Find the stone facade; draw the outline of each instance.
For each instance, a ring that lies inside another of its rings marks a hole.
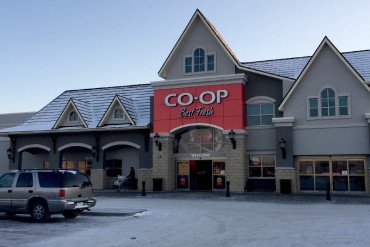
[[[276,192],[279,193],[280,193],[281,185],[280,180],[287,179],[291,181],[291,193],[296,193],[297,191],[297,184],[296,171],[294,168],[276,167],[275,169],[276,187]]]
[[[245,185],[247,177],[247,167],[248,161],[247,163],[246,146],[246,135],[243,133],[237,134],[235,138],[236,142],[236,148],[234,150],[231,142],[227,136],[226,139],[227,154],[226,167],[226,180],[230,182],[230,191],[237,192],[244,192],[245,188]]]
[[[153,148],[153,168],[152,177],[153,179],[158,178],[162,179],[162,189],[165,191],[171,191],[175,189],[174,179],[175,175],[175,169],[173,153],[173,136],[166,136],[164,137],[160,137],[161,151],[159,151],[159,147],[154,145]]]

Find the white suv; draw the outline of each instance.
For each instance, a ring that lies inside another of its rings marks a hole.
[[[22,214],[30,214],[32,219],[37,222],[44,222],[48,220],[51,214],[61,213],[67,218],[75,218],[80,212],[96,205],[96,200],[93,196],[93,190],[92,185],[89,179],[86,175],[75,170],[50,170],[28,169],[30,170],[11,171],[4,173],[0,178],[0,212],[5,212],[9,215]]]

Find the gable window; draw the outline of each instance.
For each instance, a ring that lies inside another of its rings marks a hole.
[[[205,70],[205,53],[204,49],[199,48],[194,51],[194,72],[204,72]]]
[[[308,119],[323,118],[348,117],[350,116],[349,95],[338,95],[334,89],[330,88],[325,88],[320,92],[319,97],[308,97]]]
[[[69,114],[69,116],[68,121],[71,122],[77,122],[78,120],[78,116],[76,112],[77,111],[71,111]]]
[[[123,110],[119,107],[114,110],[114,114],[113,118],[116,119],[124,119],[124,114]]]
[[[184,58],[184,73],[186,74],[199,73],[214,72],[216,67],[216,57],[214,53],[208,53],[202,48],[196,48],[193,53],[192,55],[186,56]]]

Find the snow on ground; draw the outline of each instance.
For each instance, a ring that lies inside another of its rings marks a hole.
[[[174,246],[178,247],[187,246],[217,246],[277,246],[281,247],[294,246],[370,246],[370,239],[367,235],[370,231],[370,204],[338,204],[330,202],[316,203],[283,203],[206,199],[168,199],[144,197],[124,198],[98,197],[98,204],[91,212],[100,212],[102,215],[82,215],[72,220],[66,220],[59,216],[53,216],[52,222],[44,224],[35,224],[23,221],[0,217],[0,229],[1,235],[0,246],[69,246],[142,246],[159,247]],[[115,212],[118,216],[104,216],[109,212]],[[133,216],[119,216],[119,213],[129,213]],[[9,224],[4,235],[2,227]]]

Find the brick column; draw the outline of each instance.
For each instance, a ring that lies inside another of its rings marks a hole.
[[[152,178],[160,178],[163,180],[162,185],[162,189],[165,191],[172,191],[175,189],[175,185],[174,181],[175,177],[175,169],[173,153],[173,148],[174,136],[170,134],[166,133],[160,133],[161,151],[158,150],[158,146],[153,143],[153,167]]]
[[[248,161],[247,163],[246,146],[246,130],[235,130],[236,136],[235,135],[236,144],[236,148],[234,149],[229,137],[230,130],[226,130],[228,131],[224,131],[226,146],[227,157],[225,170],[226,180],[230,182],[230,191],[235,192],[244,192],[245,185],[247,177],[247,167]]]

